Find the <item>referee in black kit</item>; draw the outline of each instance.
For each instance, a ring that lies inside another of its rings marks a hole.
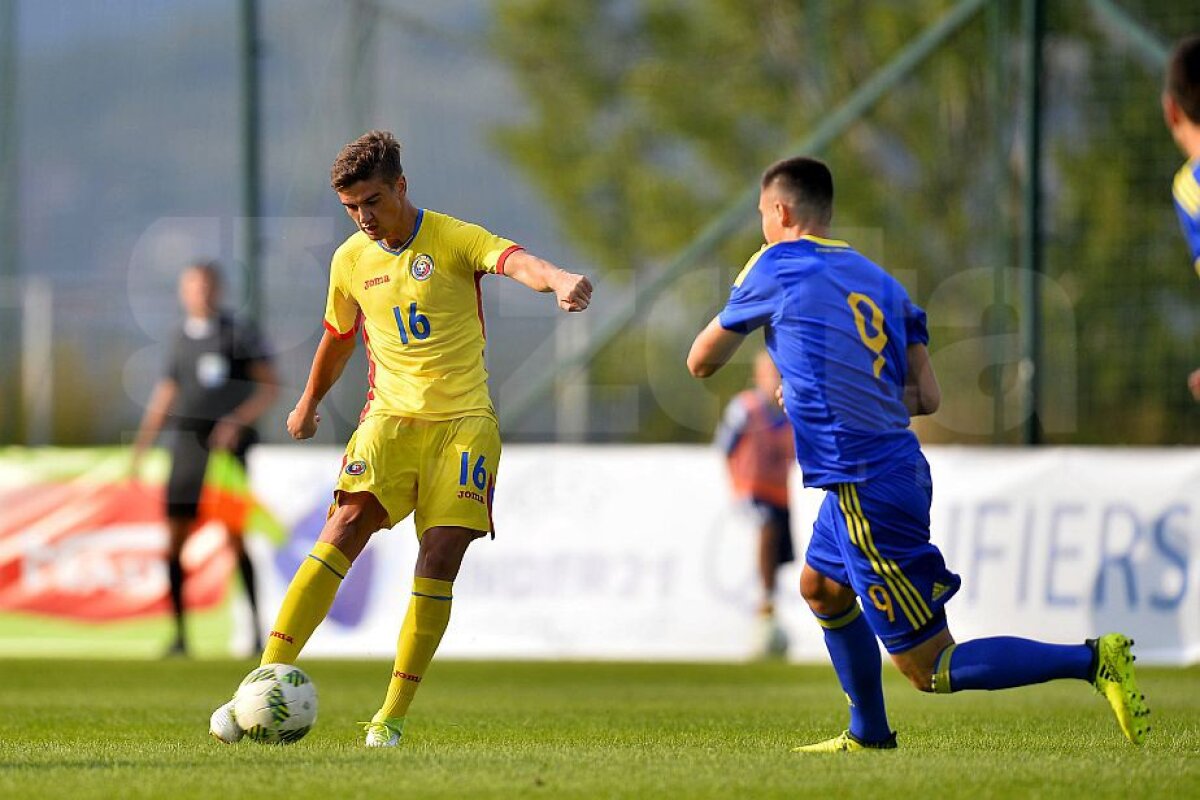
[[[253,425],[274,402],[278,383],[266,346],[252,322],[236,319],[220,309],[221,275],[214,263],[199,263],[185,268],[179,279],[179,298],[185,317],[172,342],[166,373],[153,391],[133,445],[131,472],[136,477],[143,452],[152,444],[165,424],[175,430],[171,448],[171,470],[166,492],[166,515],[169,529],[168,574],[177,634],[166,655],[184,657],[187,653],[184,619],[182,548],[196,521],[200,494],[211,450],[228,450],[245,466],[246,451],[258,438]],[[229,542],[235,549],[252,613],[255,651],[262,649],[253,568],[245,549],[242,530],[229,530]]]

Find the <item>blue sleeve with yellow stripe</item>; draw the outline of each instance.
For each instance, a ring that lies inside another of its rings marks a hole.
[[[1197,274],[1200,276],[1200,179],[1200,158],[1184,165],[1176,175],[1173,185],[1173,192],[1175,204],[1183,232],[1188,244]]]
[[[747,334],[769,323],[780,307],[782,296],[775,273],[773,259],[765,248],[753,256],[736,279],[728,303],[719,315],[719,322],[725,329],[742,334]]]

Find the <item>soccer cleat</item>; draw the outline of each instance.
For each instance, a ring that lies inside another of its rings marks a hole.
[[[1095,671],[1092,682],[1097,692],[1105,696],[1111,706],[1124,735],[1135,745],[1141,745],[1150,729],[1149,718],[1150,711],[1137,685],[1133,663],[1135,659],[1131,652],[1134,641],[1121,634],[1111,633],[1087,642],[1094,652]]]
[[[821,742],[794,748],[791,752],[806,753],[856,752],[868,750],[889,750],[897,748],[896,735],[893,731],[888,738],[878,742],[865,742],[857,738],[847,730],[835,737]]]
[[[234,703],[232,699],[214,711],[210,719],[210,735],[224,744],[233,744],[239,741],[244,735],[244,731],[238,723],[234,714]]]
[[[364,723],[358,723],[364,726],[366,732],[365,741],[365,747],[397,747],[401,741],[404,718],[394,718],[385,720],[374,720]]]

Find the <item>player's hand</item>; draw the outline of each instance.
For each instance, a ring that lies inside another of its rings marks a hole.
[[[1195,369],[1189,376],[1188,382],[1189,388],[1193,397],[1196,401],[1200,402],[1200,369]]]
[[[243,434],[244,426],[236,420],[230,417],[224,417],[217,422],[208,439],[208,445],[210,449],[231,451],[236,449]]]
[[[775,393],[775,399],[777,403],[780,408],[785,408],[784,400],[783,395],[783,388],[782,384],[776,388]]]
[[[555,287],[555,291],[559,307],[568,312],[579,312],[585,310],[589,304],[593,289],[592,285],[586,276],[560,271],[558,283]]]
[[[288,416],[286,426],[289,433],[295,440],[304,440],[312,438],[315,434],[321,419],[315,408],[300,402]]]

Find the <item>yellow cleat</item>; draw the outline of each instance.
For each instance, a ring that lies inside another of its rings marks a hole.
[[[400,745],[405,717],[388,719],[373,719],[369,722],[359,723],[365,730],[365,746],[370,748],[391,747],[396,747]]]
[[[864,742],[858,739],[848,731],[844,731],[836,737],[820,742],[795,748],[791,752],[806,753],[856,752],[868,750],[888,750],[897,748],[896,735],[893,731],[887,739],[877,742]]]
[[[1096,670],[1093,680],[1094,688],[1107,699],[1126,738],[1136,745],[1141,745],[1150,730],[1148,718],[1150,711],[1137,685],[1133,663],[1135,659],[1131,652],[1134,641],[1121,634],[1111,633],[1089,642],[1095,652]]]

